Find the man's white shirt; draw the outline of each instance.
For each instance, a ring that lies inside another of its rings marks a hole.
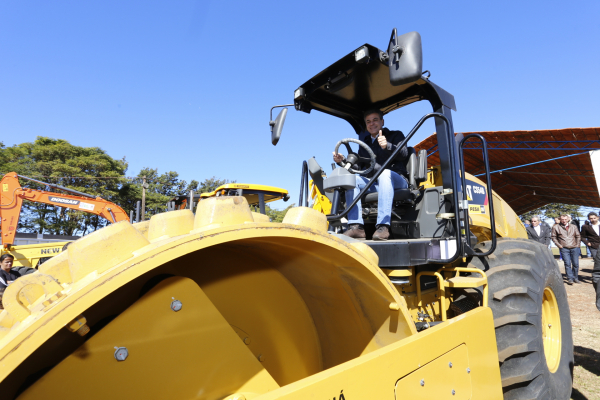
[[[540,236],[541,236],[541,225],[537,225],[539,226],[534,227],[534,229],[537,235]]]
[[[597,235],[600,236],[600,223],[599,223],[595,225],[594,224],[590,224]]]

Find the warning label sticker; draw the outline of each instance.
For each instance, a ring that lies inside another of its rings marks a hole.
[[[93,211],[95,207],[95,205],[93,204],[82,202],[80,202],[79,207],[81,209],[89,211]]]

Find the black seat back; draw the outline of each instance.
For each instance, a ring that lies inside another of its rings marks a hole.
[[[406,167],[408,174],[408,183],[410,189],[417,189],[417,184],[416,177],[418,170],[418,166],[416,153],[414,147],[408,147],[408,161]]]
[[[427,150],[423,149],[418,152],[417,161],[417,169],[415,175],[415,180],[417,184],[424,182],[427,178]]]
[[[323,171],[322,169],[314,157],[312,157],[307,162],[308,166],[308,170],[312,180],[314,184],[322,195],[324,195],[328,197],[330,201],[332,201],[333,193],[328,193],[324,191],[323,182],[324,181],[323,176]]]

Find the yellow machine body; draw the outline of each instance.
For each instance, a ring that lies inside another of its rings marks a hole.
[[[491,239],[490,219],[487,210],[485,200],[487,196],[487,187],[485,183],[467,172],[465,176],[467,184],[467,198],[469,202],[469,213],[471,229],[477,237],[479,242]],[[524,238],[528,238],[525,227],[517,215],[508,204],[492,190],[494,204],[495,224],[497,237]],[[428,179],[422,184],[425,188],[438,186],[442,186],[442,176],[440,166],[435,166],[428,172]]]
[[[14,258],[13,267],[29,267],[34,268],[39,264],[40,259],[52,257],[60,253],[65,244],[70,243],[65,241],[66,242],[38,243],[40,244],[21,245],[13,246],[9,249],[0,248],[0,254],[11,254]]]
[[[330,200],[323,194],[319,190],[311,179],[309,182],[309,188],[310,194],[312,201],[312,208],[321,213],[326,215],[331,213],[332,204]]]
[[[263,193],[265,203],[276,201],[282,199],[288,195],[288,190],[271,186],[255,184],[235,183],[229,183],[220,186],[212,192],[204,193],[199,194],[202,199],[224,195],[232,189],[236,190],[241,189],[244,197],[247,199],[249,205],[254,206],[259,204],[258,193]]]
[[[467,185],[467,192],[470,210],[469,209],[470,224],[471,230],[477,237],[479,243],[491,239],[490,219],[486,209],[487,187],[485,183],[469,173],[466,173]],[[528,238],[525,227],[517,215],[508,204],[492,190],[494,205],[496,231],[497,237]],[[310,180],[310,191],[314,209],[328,215],[331,211],[331,203],[327,197],[323,195],[315,185]],[[434,166],[428,173],[428,178],[422,185],[423,188],[442,186],[442,176],[440,166]],[[472,195],[479,188],[477,195]]]
[[[419,333],[415,330],[414,297],[399,292],[379,266],[377,254],[366,244],[327,233],[326,216],[308,207],[291,208],[282,223],[270,223],[249,208],[246,198],[223,196],[201,200],[195,216],[189,209],[154,215],[151,220],[132,225],[127,221],[112,224],[73,243],[68,249],[40,266],[39,271],[18,279],[5,290],[3,301],[5,309],[0,315],[0,392],[8,398],[31,399],[47,398],[244,399],[400,399],[404,398],[501,399],[502,395],[492,312],[488,307],[480,307]],[[422,294],[422,305],[436,296],[434,289]]]

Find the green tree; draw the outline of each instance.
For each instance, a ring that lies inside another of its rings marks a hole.
[[[213,177],[206,179],[199,184],[199,188],[197,189],[199,193],[204,193],[211,192],[217,189],[218,187],[228,183],[235,183],[235,181],[230,181],[226,179],[220,179],[213,176]]]
[[[265,209],[266,213],[269,217],[271,220],[271,222],[282,222],[284,218],[287,213],[291,208],[295,207],[295,204],[291,204],[291,205],[287,207],[283,210],[278,210],[272,209],[269,205],[265,205]]]
[[[119,205],[128,212],[135,210],[137,201],[142,201],[142,180],[146,176],[146,219],[155,213],[166,211],[166,203],[175,196],[188,194],[191,189],[197,192],[209,192],[230,181],[213,177],[200,182],[193,180],[189,183],[180,179],[178,172],[172,171],[160,174],[157,169],[143,168],[134,179],[126,179],[125,174],[128,165],[125,158],[118,160],[111,157],[103,150],[97,147],[81,147],[72,145],[67,140],[39,137],[32,143],[24,143],[9,147],[0,142],[0,175],[14,171],[20,175],[55,184],[103,198]],[[95,215],[59,207],[24,201],[18,231],[70,235],[83,235],[107,225],[109,222]],[[44,190],[46,186],[20,178],[21,186]]]
[[[116,202],[120,199],[120,189],[125,180],[124,175],[128,165],[125,159],[118,160],[111,157],[103,150],[97,147],[85,147],[75,146],[64,140],[38,136],[35,141],[7,147],[0,145],[0,172],[4,174],[13,171],[21,175],[56,184]],[[70,235],[83,234],[106,225],[108,222],[98,216],[73,210],[42,204],[26,202],[23,206],[18,231]],[[44,186],[24,179],[20,179],[21,186],[44,190]]]
[[[177,196],[188,195],[192,189],[197,193],[211,192],[221,185],[228,183],[235,183],[226,179],[221,179],[214,177],[208,178],[201,182],[193,180],[189,183],[184,180],[180,180],[178,172],[170,171],[159,175],[158,169],[147,168],[143,168],[133,180],[124,184],[121,190],[121,205],[131,210],[135,210],[137,201],[142,199],[142,189],[143,177],[146,177],[146,182],[148,186],[146,190],[146,219],[150,218],[152,214],[167,211],[167,202]]]
[[[539,208],[520,215],[521,221],[530,220],[534,216],[538,216],[542,218],[553,218],[560,217],[560,215],[570,215],[574,220],[578,220],[582,216],[579,211],[580,206],[558,203],[551,203]]]
[[[144,176],[148,186],[146,190],[146,218],[150,218],[151,214],[167,211],[167,202],[176,196],[187,194],[191,190],[197,190],[199,183],[195,179],[188,183],[184,180],[180,180],[178,172],[170,171],[159,175],[158,169],[147,168],[143,168],[134,179],[124,184],[121,190],[121,204],[125,209],[135,210],[137,201],[142,201],[142,185]]]

